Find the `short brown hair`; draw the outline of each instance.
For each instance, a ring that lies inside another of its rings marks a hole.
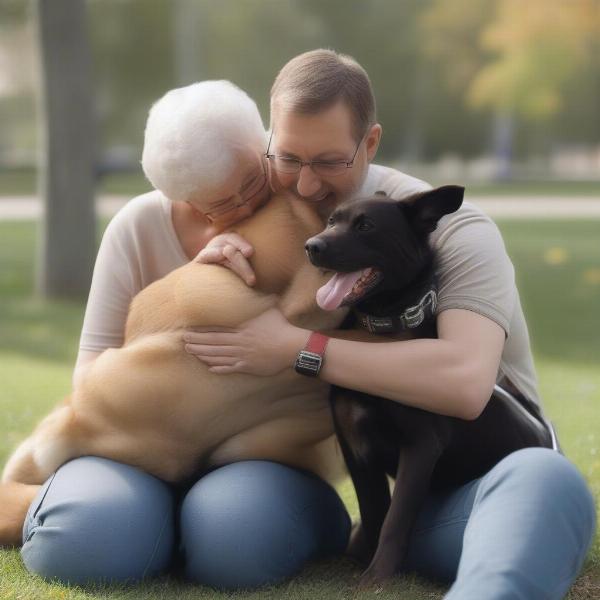
[[[352,57],[326,49],[318,49],[301,54],[290,60],[280,71],[275,80],[271,90],[271,121],[275,108],[283,106],[287,109],[305,114],[315,114],[333,105],[342,100],[350,109],[353,117],[353,133],[357,143],[365,135],[369,127],[376,122],[376,114],[375,99],[367,72]]]

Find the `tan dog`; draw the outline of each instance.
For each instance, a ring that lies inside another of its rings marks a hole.
[[[328,313],[317,308],[314,295],[326,279],[307,261],[303,242],[322,230],[323,223],[310,206],[295,199],[278,196],[246,221],[233,228],[254,246],[253,267],[257,276],[257,286],[249,289],[237,275],[220,266],[189,263],[144,289],[133,300],[127,321],[124,347],[103,352],[84,376],[82,384],[36,428],[35,432],[19,446],[6,465],[0,486],[0,545],[19,545],[26,512],[40,486],[55,470],[70,459],[86,455],[96,455],[136,466],[168,482],[180,482],[206,468],[246,459],[267,459],[306,469],[330,481],[343,472],[343,459],[337,449],[327,397],[328,386],[318,380],[297,375],[290,369],[270,378],[238,374],[225,377],[210,373],[205,365],[183,350],[183,330],[204,325],[235,326],[277,305],[291,322],[314,329],[333,328],[341,322],[344,312]]]

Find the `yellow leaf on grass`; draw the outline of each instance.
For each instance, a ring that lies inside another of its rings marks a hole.
[[[564,247],[551,247],[544,252],[543,259],[547,264],[554,265],[560,265],[566,263],[568,259],[568,254]]]
[[[600,268],[591,268],[584,271],[582,276],[585,283],[592,285],[600,285]]]

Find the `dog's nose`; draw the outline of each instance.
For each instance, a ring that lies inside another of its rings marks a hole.
[[[326,242],[318,237],[315,237],[308,240],[305,245],[305,249],[308,255],[311,260],[317,257],[325,251],[326,247]]]

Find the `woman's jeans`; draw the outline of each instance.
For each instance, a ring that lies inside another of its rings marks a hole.
[[[134,468],[102,458],[86,457],[67,462],[45,485],[30,509],[24,528],[23,559],[29,571],[65,582],[134,581],[163,572],[176,561],[190,580],[222,589],[251,588],[279,581],[299,572],[308,561],[344,553],[351,522],[339,497],[330,486],[313,476],[270,461],[245,461],[222,467],[204,476],[178,500],[172,487]],[[595,510],[592,496],[577,469],[558,452],[533,447],[510,454],[485,476],[456,489],[430,496],[421,512],[412,535],[407,567],[428,577],[454,582],[446,598],[465,600],[521,599],[526,600],[563,598],[582,565],[595,528]]]

